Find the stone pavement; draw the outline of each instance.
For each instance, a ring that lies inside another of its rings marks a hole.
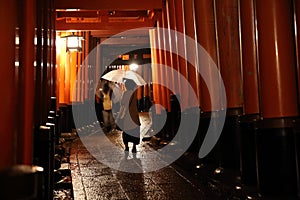
[[[99,161],[99,154],[111,153],[105,151],[105,145],[101,140],[96,126],[89,131],[82,134],[70,143],[71,150],[70,161],[74,196],[75,200],[80,199],[90,200],[103,199],[161,199],[214,199],[212,194],[210,197],[198,188],[171,165],[161,169],[152,172],[140,173],[131,173],[112,168]],[[126,160],[127,164],[132,167],[137,169],[141,169],[141,158],[144,154],[153,150],[147,143],[143,141],[137,146],[138,154],[132,154],[131,152],[125,153],[120,131],[115,131],[106,135],[110,142],[120,149],[111,157],[117,157],[117,160]],[[141,117],[142,122],[141,131],[141,135],[145,135],[149,130],[151,123],[145,115]],[[155,166],[155,160],[148,160],[143,159],[143,164]],[[100,144],[102,150],[93,152],[93,148],[97,149]],[[88,146],[88,150],[84,145]]]
[[[157,199],[161,200],[168,199],[183,199],[190,200],[201,199],[205,200],[226,199],[256,199],[256,198],[245,195],[233,188],[228,190],[222,190],[223,186],[211,179],[208,179],[206,174],[195,176],[195,172],[179,165],[175,163],[162,168],[160,166],[162,162],[158,157],[146,157],[150,153],[156,153],[158,149],[152,141],[142,141],[137,147],[138,152],[135,155],[130,152],[125,153],[120,131],[115,131],[105,135],[100,133],[99,129],[96,125],[87,131],[78,130],[79,136],[70,143],[71,150],[70,161],[70,166],[72,177],[73,191],[75,200],[80,199],[90,200],[103,199],[126,199],[130,200],[143,199]],[[141,119],[142,123],[141,130],[141,136],[151,132],[151,121],[146,113],[141,113]],[[190,165],[190,168],[194,163],[189,163],[182,159],[182,165]],[[157,170],[147,172],[151,169],[157,167]],[[112,152],[111,148],[111,143],[115,148]]]
[[[84,146],[79,138],[73,141],[70,160],[71,166],[74,197],[76,199],[85,199],[89,200],[102,199],[160,199],[216,199],[206,194],[194,185],[179,172],[174,167],[170,166],[164,168],[153,172],[143,173],[131,173],[119,171],[103,164],[90,154],[88,150]],[[149,147],[143,143],[139,145],[137,156],[135,157],[130,153],[126,154],[127,159],[132,160],[133,166],[139,164],[139,156],[140,152]]]

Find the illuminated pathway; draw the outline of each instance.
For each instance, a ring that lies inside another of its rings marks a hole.
[[[91,133],[74,140],[71,145],[71,154],[70,159],[72,175],[72,180],[75,200],[80,199],[94,200],[97,199],[134,199],[157,199],[161,200],[168,199],[189,199],[193,200],[198,199],[223,199],[225,198],[234,199],[237,195],[244,196],[233,191],[225,194],[222,188],[217,188],[213,181],[207,181],[207,178],[191,176],[192,171],[188,171],[180,167],[175,163],[162,169],[153,172],[143,173],[130,173],[124,172],[111,168],[100,162],[87,150],[80,139],[90,141],[89,145],[93,144],[96,146],[100,144],[96,138],[97,131],[91,131]],[[141,142],[138,146],[138,151],[135,157],[130,151],[127,155],[123,151],[124,147],[121,138],[121,132],[118,131],[107,135],[111,142],[120,148],[120,154],[124,155],[120,158],[122,164],[122,159],[129,163],[132,168],[143,166],[139,158],[149,151],[154,150],[150,146],[151,141]],[[148,119],[142,117],[142,134],[147,131],[150,124]],[[155,160],[147,160],[142,163],[147,163],[147,165],[156,165]],[[99,153],[105,153],[104,151]]]

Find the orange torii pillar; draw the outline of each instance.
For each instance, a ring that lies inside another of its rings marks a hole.
[[[214,5],[212,0],[200,0],[198,1],[194,1],[195,5],[195,20],[197,36],[197,40],[200,46],[197,47],[198,55],[200,58],[200,54],[207,53],[207,54],[213,62],[206,62],[199,59],[199,64],[198,68],[203,72],[199,77],[200,93],[201,102],[200,107],[202,112],[201,116],[200,125],[197,137],[198,139],[198,150],[203,142],[205,135],[206,137],[207,128],[209,124],[212,117],[218,117],[217,113],[222,107],[212,108],[211,99],[217,100],[220,99],[219,94],[219,89],[220,87],[214,77],[211,76],[213,67],[218,67],[218,63],[217,48],[216,39],[215,20]],[[216,162],[214,157],[218,157],[219,151],[214,150],[211,155],[205,158],[206,162]],[[212,93],[209,95],[208,87]],[[220,148],[217,145],[216,148]]]
[[[166,2],[166,9],[168,16],[168,28],[169,32],[170,48],[171,49],[176,50],[170,55],[171,57],[171,67],[177,72],[172,73],[171,78],[172,76],[172,84],[174,85],[174,89],[173,93],[178,94],[179,90],[179,85],[180,83],[177,76],[174,74],[179,71],[179,64],[178,57],[176,54],[177,49],[176,32],[176,19],[177,15],[175,12],[175,0],[169,0],[167,1]]]
[[[165,7],[162,11],[159,21],[157,23],[158,30],[157,33],[158,37],[159,57],[159,64],[161,65],[158,70],[159,74],[159,82],[161,85],[159,86],[160,90],[160,99],[165,112],[161,113],[162,114],[167,113],[170,111],[169,92],[168,88],[164,85],[169,82],[168,81],[169,76],[166,72],[165,66],[168,66],[167,61],[166,47],[167,44],[166,31],[164,31],[166,24],[165,19],[166,21],[166,12]],[[167,128],[168,123],[166,120],[163,125],[162,115],[160,115],[155,117],[157,118],[153,120],[155,124],[160,124],[157,126],[162,127],[162,128],[158,135],[164,139],[167,139]]]
[[[81,53],[78,53],[77,66],[76,81],[76,90],[75,95],[76,93],[76,97],[75,101],[78,102],[80,102],[80,98],[81,90],[82,92],[80,85],[81,87],[82,76],[81,78],[82,74],[82,67],[83,53],[79,52]]]
[[[157,30],[158,47],[159,51],[158,60],[160,65],[165,65],[165,54],[163,48],[164,50],[164,35],[162,30],[163,26],[164,11],[163,11],[159,20],[157,23],[158,31]],[[162,102],[160,102],[165,109],[168,109],[167,96],[166,87],[165,87],[162,85],[160,85],[160,97],[161,95],[160,101]],[[159,67],[159,80],[162,84],[164,82],[162,81],[166,81],[166,76],[165,71],[163,67]]]
[[[166,8],[168,16],[168,30],[169,32],[168,37],[170,42],[169,46],[173,51],[171,55],[170,53],[171,59],[172,74],[170,75],[172,78],[173,90],[171,95],[170,96],[170,103],[171,111],[169,117],[170,115],[170,120],[171,122],[169,128],[171,136],[172,137],[176,134],[177,128],[179,124],[180,116],[179,117],[181,107],[180,104],[181,99],[179,98],[184,98],[184,96],[183,95],[179,96],[180,90],[180,86],[181,82],[179,74],[180,74],[179,64],[178,49],[178,39],[177,35],[176,18],[180,20],[183,16],[179,14],[181,13],[176,13],[175,6],[175,1],[178,1],[176,0],[170,0],[166,1]]]
[[[163,126],[161,118],[162,110],[162,106],[164,106],[162,99],[163,97],[164,99],[162,87],[159,83],[162,81],[161,70],[159,65],[161,60],[160,56],[160,52],[161,52],[159,48],[158,29],[153,29],[149,31],[150,41],[151,51],[152,71],[152,77],[153,83],[152,81],[153,95],[153,103],[156,105],[151,107],[152,125],[153,129],[156,133],[159,136],[163,136],[163,132],[161,129]]]
[[[70,73],[69,76],[70,77],[69,82],[70,87],[69,90],[69,94],[70,104],[74,102],[76,102],[76,95],[75,91],[76,87],[76,81],[77,69],[78,59],[79,53],[76,51],[70,51],[72,52],[68,52],[69,58],[69,66],[66,67],[68,67],[70,71],[68,72]]]
[[[84,68],[83,72],[84,72],[83,76],[84,80],[82,84],[83,90],[83,101],[87,100],[89,98],[88,94],[89,88],[88,82],[89,83],[89,66],[89,61],[88,57],[89,53],[90,35],[90,32],[86,32],[85,35],[85,39],[83,51],[84,57]]]
[[[197,41],[205,50],[214,62],[217,67],[218,65],[217,49],[216,40],[215,20],[214,11],[214,6],[213,1],[209,0],[200,0],[195,2],[195,9],[198,12],[195,12],[196,22]],[[218,98],[215,93],[218,91],[218,86],[214,86],[215,80],[211,77],[207,77],[207,84],[202,77],[199,77],[201,89],[201,95],[200,93],[201,103],[201,108],[204,113],[208,113],[213,111],[211,107],[211,98]],[[208,71],[207,74],[212,74],[208,72],[213,66],[209,65],[212,63],[208,63],[207,65],[198,67],[205,67],[205,71]],[[209,95],[207,87],[212,87],[213,94]],[[200,52],[199,48],[197,52]]]
[[[57,68],[56,65],[56,38],[55,21],[56,21],[55,17],[51,17],[51,28],[50,26],[51,32],[51,36],[50,34],[51,42],[51,72],[51,89],[52,87],[51,93],[51,97],[57,97],[57,95],[56,90],[57,92],[56,73]],[[56,98],[56,110],[58,110],[58,98]],[[52,14],[51,16],[53,16]]]
[[[65,90],[64,92],[65,84],[65,75],[66,57],[67,57],[66,50],[66,44],[62,42],[62,39],[60,39],[60,43],[58,44],[61,45],[57,47],[57,53],[56,58],[57,58],[56,62],[57,66],[57,81],[56,79],[57,85],[57,95],[58,103],[61,104],[65,103]],[[60,38],[64,36],[65,35],[60,34],[59,36]]]
[[[244,98],[243,115],[240,119],[241,129],[241,168],[242,179],[243,183],[250,184],[256,184],[256,173],[255,150],[255,131],[257,122],[260,118],[259,92],[258,79],[258,67],[257,54],[255,18],[254,1],[252,0],[244,0],[240,2],[239,10],[240,16],[241,32],[242,54],[243,82],[244,90]]]
[[[295,25],[296,25],[295,30],[295,34],[296,44],[297,50],[296,48],[297,58],[297,69],[298,79],[299,81],[300,79],[300,35],[299,37],[300,29],[300,0],[294,0],[294,7]],[[300,94],[300,82],[298,81],[298,94]],[[298,100],[300,104],[300,97]]]
[[[299,94],[300,94],[300,54],[300,35],[299,37],[300,29],[300,0],[295,0],[294,3],[294,13],[295,21],[294,25],[296,26],[295,29],[296,48],[297,58],[297,74],[298,74],[297,78],[298,82],[298,106],[300,102]],[[296,134],[297,141],[300,141],[299,135],[300,129],[300,123],[298,119],[296,125],[296,130],[297,136]],[[298,176],[298,196],[300,196],[299,194],[300,188],[299,190],[300,180],[299,175]],[[300,149],[298,145],[296,151],[300,153]],[[300,170],[299,164],[298,165],[298,175]],[[298,155],[298,163],[299,163],[300,158],[298,153]],[[299,116],[299,113],[298,114]]]
[[[70,89],[71,87],[70,82],[71,84],[70,80],[71,76],[70,77],[71,73],[71,54],[69,53],[67,53],[65,59],[66,57],[65,66],[65,70],[64,68],[65,73],[64,76],[65,80],[65,84],[63,89],[64,91],[65,101],[64,101],[68,106],[70,103]]]
[[[256,155],[258,187],[259,191],[262,195],[266,194],[275,195],[296,196],[299,191],[298,163],[296,157],[299,154],[295,148],[295,140],[293,119],[299,116],[298,110],[296,74],[294,35],[293,0],[266,0],[264,1],[256,1],[256,5],[259,55],[259,76],[261,96],[260,98],[261,104],[261,109],[263,120],[259,123],[256,135]],[[265,9],[267,5],[270,9]]]
[[[144,91],[143,86],[139,86],[136,91],[137,92],[137,96],[138,106],[139,111],[141,111],[142,105],[143,89]]]
[[[11,167],[15,162],[16,156],[16,152],[14,147],[15,141],[14,131],[16,124],[16,104],[17,101],[16,94],[14,73],[15,63],[15,39],[16,17],[17,16],[16,3],[15,1],[0,1],[0,18],[2,29],[0,33],[0,43],[3,48],[0,53],[1,64],[3,65],[0,69],[0,82],[2,86],[2,101],[0,105],[1,110],[0,119],[1,123],[0,130],[0,135],[1,137],[0,144],[2,151],[0,155],[0,170],[6,169]]]
[[[192,0],[185,0],[184,3],[184,17],[185,25],[184,30],[185,36],[190,38],[194,40],[193,44],[186,42],[185,49],[187,60],[188,60],[187,64],[188,76],[188,81],[195,93],[198,98],[199,100],[200,98],[199,94],[200,90],[198,79],[198,74],[196,70],[198,62],[197,58],[197,50],[196,46],[197,42],[194,21],[195,23],[195,14],[194,1]],[[191,108],[195,107],[199,108],[199,104],[193,104],[196,102],[189,102],[189,107]]]
[[[220,67],[221,74],[225,85],[227,100],[228,115],[235,115],[239,113],[243,105],[243,100],[241,71],[239,37],[239,30],[238,7],[238,0],[225,0],[223,1],[216,1],[217,28],[218,45],[219,49]]]
[[[150,41],[151,51],[152,73],[152,80],[153,84],[152,82],[153,95],[153,103],[156,104],[160,104],[160,86],[156,83],[158,83],[160,78],[159,74],[159,70],[157,66],[159,63],[159,56],[158,41],[157,36],[158,38],[157,29],[151,29],[153,30],[149,30]],[[158,106],[156,106],[153,114],[160,114],[160,110]]]
[[[243,98],[240,55],[239,17],[238,12],[238,0],[225,0],[221,1],[215,1],[215,8],[217,24],[217,34],[218,42],[217,40],[220,69],[225,88],[227,99],[227,117],[219,142],[221,150],[221,166],[232,168],[239,169],[240,161],[239,135],[238,122],[238,116],[242,114]]]
[[[144,105],[143,110],[146,112],[148,112],[148,108],[149,109],[151,105],[150,88],[150,82],[152,81],[151,77],[151,73],[150,69],[151,65],[147,65],[147,64],[143,66],[143,76],[147,84],[144,86],[143,95],[143,107]]]
[[[167,77],[165,81],[170,84],[167,90],[168,115],[167,122],[167,134],[166,134],[169,139],[173,138],[175,134],[175,126],[179,125],[178,118],[179,107],[177,105],[177,99],[175,95],[179,93],[178,86],[179,83],[177,75],[178,65],[174,58],[178,56],[174,53],[176,43],[174,30],[175,28],[175,15],[174,4],[173,0],[168,0],[170,1],[166,1],[166,6],[164,11],[165,15],[163,17],[164,36],[165,40],[164,44],[165,48],[165,61],[166,65],[171,71],[164,70]]]
[[[168,67],[171,67],[171,64],[170,53],[168,52],[170,40],[169,42],[169,38],[170,39],[167,31],[168,29],[168,18],[166,9],[165,7],[162,11],[162,18],[161,22],[162,28],[166,31],[162,31],[162,33],[160,33],[160,44],[162,45],[161,48],[165,49],[163,50],[162,51],[162,64]],[[170,107],[170,92],[168,88],[169,87],[164,87],[165,99],[163,100],[165,103],[167,111],[170,112],[171,108]],[[172,80],[169,78],[171,78],[169,73],[165,73],[167,72],[165,68],[164,69],[163,67],[161,72],[163,77],[163,81],[167,83]]]
[[[17,135],[18,139],[18,156],[17,160],[20,164],[24,164],[31,165],[33,160],[33,122],[34,96],[34,65],[33,67],[34,59],[34,29],[35,15],[31,13],[35,13],[35,0],[28,0],[24,2],[24,7],[22,7],[22,21],[20,21],[20,61],[20,65],[21,67],[19,72],[20,74],[19,79],[21,88],[17,88],[20,94],[19,105],[20,103],[18,114],[19,112],[19,118],[18,120],[20,124]]]
[[[178,34],[179,35],[184,33],[184,26],[185,22],[184,15],[184,9],[183,11],[184,5],[184,1],[182,0],[175,0],[175,4],[176,22],[176,30]],[[188,97],[188,90],[186,90],[187,86],[183,83],[179,83],[180,98],[180,102],[181,110],[183,111],[188,108],[188,103],[189,105],[188,99],[185,97]],[[187,80],[188,80],[188,75],[187,62],[184,58],[180,57],[178,53],[177,53],[177,57],[179,65],[179,71],[182,76]],[[177,52],[182,51],[185,47],[185,43],[184,38],[177,36]]]

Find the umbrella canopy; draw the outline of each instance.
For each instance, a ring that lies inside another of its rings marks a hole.
[[[107,73],[100,78],[102,78],[110,81],[117,82],[122,82],[124,78],[125,79],[130,79],[134,81],[137,85],[141,86],[146,84],[145,80],[137,73],[133,71],[129,70],[128,70],[116,69],[118,70],[113,70]]]

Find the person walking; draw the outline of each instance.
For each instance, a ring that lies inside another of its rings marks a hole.
[[[129,151],[129,148],[128,143],[131,142],[133,143],[132,153],[136,153],[137,151],[136,147],[140,142],[140,127],[141,123],[140,122],[137,104],[137,95],[135,91],[135,90],[137,86],[133,80],[129,79],[125,79],[125,87],[126,89],[123,94],[120,104],[121,104],[121,108],[125,108],[124,111],[124,116],[122,122],[122,129],[123,131],[122,136],[123,142],[125,146],[125,151]]]
[[[111,98],[112,94],[112,90],[110,89],[109,84],[107,81],[103,86],[102,92],[103,106],[102,117],[103,115],[103,129],[106,133],[115,128],[115,124],[113,115],[112,110],[112,102]]]

